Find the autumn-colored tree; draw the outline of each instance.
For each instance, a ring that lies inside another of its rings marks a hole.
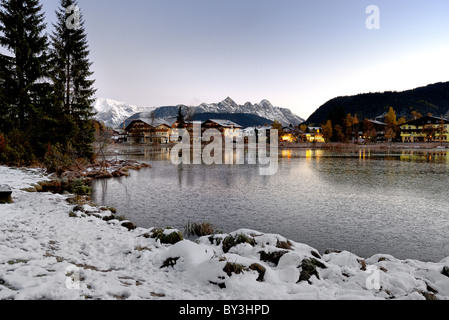
[[[393,108],[394,107],[390,107],[388,112],[385,117],[385,123],[386,123],[388,128],[394,128],[396,125],[397,127],[397,118],[396,113]]]
[[[350,140],[353,134],[354,118],[351,114],[348,114],[345,119],[344,123],[345,127],[345,136],[346,140]]]
[[[403,117],[398,120],[396,114],[396,113],[393,108],[394,107],[390,107],[388,112],[385,117],[386,129],[388,136],[388,138],[386,133],[386,139],[391,142],[398,136],[400,135],[400,130],[401,132],[400,126],[406,122],[405,118]]]
[[[96,158],[101,157],[100,166],[101,170],[106,164],[106,151],[112,143],[112,133],[104,124],[94,120],[93,124],[94,130],[95,128],[94,137],[95,139],[93,144],[94,150],[94,155]]]
[[[331,140],[333,133],[332,123],[331,120],[329,120],[322,126],[323,134],[323,138],[324,138],[326,142],[329,142]]]
[[[344,142],[345,140],[345,135],[343,131],[343,128],[339,125],[334,126],[335,136],[338,142]]]
[[[445,135],[448,133],[445,121],[443,120],[445,119],[441,119],[438,126],[437,131],[439,136],[439,140],[442,147],[443,146],[443,142],[447,139],[445,139]],[[1,147],[0,145],[0,149],[1,151]]]
[[[371,142],[376,142],[377,140],[377,132],[375,128],[373,123],[368,119],[365,119],[362,124],[362,130],[366,141]]]
[[[422,118],[423,116],[422,114],[417,111],[413,111],[411,112],[412,116],[412,120],[416,120]]]
[[[277,130],[278,130],[279,137],[282,137],[284,134],[283,128],[282,124],[278,121],[274,121],[272,124],[272,129]]]
[[[434,138],[438,130],[433,124],[427,124],[423,126],[423,132],[426,136],[426,138],[427,142],[431,142]]]
[[[307,125],[303,124],[299,126],[299,129],[305,133],[309,133],[308,132],[309,129]]]
[[[395,130],[394,132],[393,128],[387,128],[385,135],[386,141],[391,143],[396,137],[397,136]]]
[[[4,135],[2,134],[0,134],[0,153],[4,153],[3,152],[6,147],[6,140]]]

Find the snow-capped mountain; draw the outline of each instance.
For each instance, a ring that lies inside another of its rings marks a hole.
[[[149,117],[150,113],[155,112],[154,116],[158,118],[173,118],[178,116],[179,107],[182,107],[184,114],[194,115],[203,114],[248,114],[257,116],[268,120],[281,122],[285,126],[291,125],[296,126],[304,122],[305,120],[296,115],[289,109],[277,107],[273,106],[268,100],[263,100],[257,104],[253,104],[248,102],[243,105],[239,105],[229,97],[218,103],[212,103],[210,104],[204,103],[198,106],[189,107],[184,105],[160,107],[159,108],[151,107],[138,107],[127,104],[126,103],[108,99],[98,99],[95,106],[97,114],[96,119],[104,122],[107,126],[115,128],[122,127],[126,120],[130,118],[134,119],[142,117]]]
[[[290,109],[277,107],[273,106],[268,100],[263,100],[257,104],[253,104],[248,102],[243,105],[239,105],[229,97],[221,102],[214,104],[202,104],[195,108],[195,113],[236,113],[251,114],[274,121],[276,120],[280,122],[285,126],[291,125],[296,126],[306,121],[295,114],[294,115]]]
[[[99,98],[96,102],[94,109],[97,113],[95,117],[96,120],[104,122],[106,126],[113,128],[118,128],[123,126],[123,122],[134,114],[147,111],[150,112],[154,110],[155,108],[133,106],[126,103],[104,98]]]
[[[162,118],[177,117],[179,107],[181,106],[184,114],[189,113],[190,115],[207,114],[249,114],[273,121],[277,120],[285,126],[291,125],[296,126],[306,121],[293,113],[290,109],[282,108],[273,106],[268,100],[263,100],[257,104],[253,104],[248,102],[243,105],[239,105],[229,97],[218,103],[209,104],[205,103],[195,107],[188,107],[184,105],[180,105],[171,107],[160,107],[155,110],[155,117]]]

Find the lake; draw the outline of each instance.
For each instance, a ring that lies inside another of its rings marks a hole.
[[[327,249],[346,250],[366,258],[379,253],[392,255],[400,259],[414,259],[437,262],[449,256],[449,181],[448,177],[449,161],[449,151],[393,151],[387,152],[364,150],[338,152],[322,150],[279,150],[279,170],[274,176],[260,176],[257,165],[173,165],[170,160],[168,149],[132,156],[133,159],[151,164],[152,168],[133,173],[128,177],[95,181],[93,185],[93,201],[98,204],[116,207],[119,213],[143,228],[170,226],[182,230],[190,222],[209,222],[224,232],[231,232],[243,228],[253,229],[262,232],[280,234],[294,241],[307,244],[323,252]]]

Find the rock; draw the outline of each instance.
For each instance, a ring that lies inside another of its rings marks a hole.
[[[38,192],[42,192],[42,186],[38,184],[34,184],[32,185],[36,190]]]
[[[165,228],[167,229],[156,229],[152,230],[152,234],[151,238],[159,240],[162,244],[171,244],[173,245],[179,242],[184,240],[183,236],[182,235],[178,230],[170,228]]]
[[[110,173],[106,171],[101,171],[103,172],[99,172],[95,177],[94,175],[94,178],[99,179],[106,179],[113,178],[113,175]]]
[[[39,182],[38,184],[42,187],[42,192],[51,192],[58,193],[62,192],[62,185],[61,180],[57,179],[53,179],[53,180]]]
[[[181,258],[178,257],[176,258],[170,258],[166,259],[161,267],[162,270],[162,268],[166,268],[170,267],[174,268],[174,267],[179,259]]]
[[[443,267],[443,269],[441,273],[447,277],[449,277],[449,268],[448,266],[444,266],[446,267]]]
[[[302,261],[301,268],[302,270],[300,274],[300,279],[299,277],[298,283],[302,281],[306,281],[310,283],[310,279],[314,274],[319,280],[320,278],[317,268],[318,267],[324,269],[328,268],[324,265],[324,264],[313,258],[309,259],[305,259]]]
[[[326,255],[334,253],[338,253],[336,254],[342,253],[342,251],[335,249],[330,249],[326,250],[324,254]]]
[[[260,260],[266,262],[270,262],[274,264],[276,266],[278,266],[279,262],[279,260],[289,251],[280,251],[268,253],[264,251],[260,251],[262,252],[259,252],[260,256]]]
[[[11,203],[12,201],[12,189],[7,185],[0,185],[0,204]]]
[[[62,173],[60,177],[62,179],[66,179],[70,182],[74,182],[73,181],[81,178],[82,176],[79,172],[69,171]]]
[[[125,221],[127,222],[124,222],[120,225],[123,227],[127,228],[129,231],[134,230],[138,227],[133,223],[129,221]]]
[[[264,277],[266,272],[266,268],[265,268],[261,265],[257,263],[253,263],[249,268],[250,270],[257,271],[259,275],[259,276],[256,281],[261,282],[265,281],[264,280]]]

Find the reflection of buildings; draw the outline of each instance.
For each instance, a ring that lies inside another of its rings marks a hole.
[[[436,151],[432,152],[428,151],[412,150],[414,151],[402,151],[400,158],[401,161],[412,162],[426,162],[445,163],[449,163],[449,151]]]
[[[401,126],[401,137],[403,142],[449,142],[449,120],[442,118],[430,116],[426,116],[421,118],[410,121],[406,123]]]

